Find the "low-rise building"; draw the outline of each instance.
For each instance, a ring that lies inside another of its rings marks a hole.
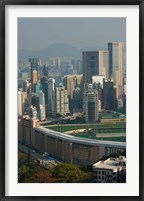
[[[111,157],[104,161],[102,161],[102,160],[94,164],[93,165],[93,182],[98,183],[126,183],[126,158],[123,156],[119,156],[119,158],[117,158]]]

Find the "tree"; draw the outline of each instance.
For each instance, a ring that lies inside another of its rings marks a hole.
[[[25,176],[26,178],[29,172],[29,168],[26,164],[22,164],[19,168],[18,173],[18,178],[19,182],[23,182],[23,181],[25,178]]]
[[[87,182],[89,180],[90,176],[90,174],[85,172],[84,171],[80,169],[80,166],[72,164],[59,164],[61,165],[57,165],[52,171],[52,175],[57,178],[59,178],[61,182],[73,183],[75,182],[79,183],[80,182]]]
[[[49,183],[58,182],[58,179],[57,178],[53,178],[51,173],[47,170],[41,170],[37,172],[36,172],[31,176],[30,176],[27,178],[25,180],[26,183]]]

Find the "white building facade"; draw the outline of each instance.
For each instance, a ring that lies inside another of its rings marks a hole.
[[[113,157],[108,159],[104,161],[100,161],[94,164],[93,163],[92,169],[93,167],[93,181],[96,183],[126,183],[126,158],[123,156],[119,156],[119,158],[115,158]]]
[[[66,88],[62,85],[60,85],[60,86],[56,88],[56,113],[63,114],[69,113],[69,104],[67,90],[64,89]]]

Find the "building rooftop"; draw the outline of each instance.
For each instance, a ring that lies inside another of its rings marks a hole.
[[[100,161],[96,163],[93,165],[93,169],[98,168],[103,169],[107,169],[111,170],[110,169],[112,170],[122,167],[126,166],[126,158],[123,156],[118,157],[120,158],[113,158],[115,157],[109,158],[108,159],[104,161]]]

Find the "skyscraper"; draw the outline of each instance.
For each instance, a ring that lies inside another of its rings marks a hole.
[[[50,78],[48,79],[47,77],[43,77],[42,79],[41,77],[41,86],[42,90],[45,95],[46,112],[46,116],[48,116],[52,113],[56,111],[55,100],[55,80],[54,78]]]
[[[110,74],[110,78],[114,81],[113,82],[116,87],[116,97],[118,98],[122,95],[123,81],[123,51],[124,43],[122,42],[110,42],[112,43],[108,43],[109,57]]]
[[[69,113],[69,104],[67,90],[65,90],[65,87],[61,84],[60,86],[56,88],[56,112],[60,114],[64,114]]]
[[[60,57],[52,57],[50,58],[49,59],[49,65],[54,66],[56,66],[59,70],[60,68],[61,61]]]
[[[45,111],[45,107],[41,105],[39,105],[39,119],[42,121],[46,119]]]
[[[39,119],[41,120],[45,120],[46,116],[45,109],[45,96],[43,92],[41,90],[39,93]]]
[[[56,109],[55,102],[55,79],[53,78],[49,78],[48,81],[48,112],[49,114],[54,113]]]
[[[42,90],[45,95],[45,103],[47,106],[48,102],[48,78],[46,77],[42,77],[40,81],[41,83],[41,88]]]
[[[35,91],[36,95],[39,95],[41,88],[41,86],[40,81],[38,81],[35,86]]]
[[[18,115],[21,116],[22,116],[22,91],[18,91]]]
[[[73,92],[76,87],[81,87],[82,81],[82,77],[84,76],[80,75],[66,75],[65,77],[64,75],[63,82],[63,83],[66,89],[67,89],[68,94],[72,99],[73,97]]]
[[[109,75],[109,52],[107,51],[87,51],[83,52],[83,82],[86,83],[92,83],[92,76],[97,75],[103,75],[107,78]]]
[[[43,76],[48,77],[49,77],[49,72],[48,65],[46,63],[43,68]]]
[[[109,77],[109,51],[97,51],[98,57],[98,61],[99,71],[99,75],[101,75],[105,76],[106,79],[110,78]]]
[[[45,106],[45,96],[43,92],[41,90],[39,93],[39,104]]]
[[[23,91],[26,92],[27,92],[29,85],[28,79],[27,81],[26,79],[23,83]]]
[[[35,106],[38,113],[39,111],[39,95],[37,95],[34,93],[33,92],[31,99],[31,104],[34,108]]]
[[[35,120],[37,119],[37,111],[36,107],[30,106],[28,110],[28,113],[31,118]]]
[[[36,91],[35,88],[36,85],[38,80],[38,71],[34,70],[32,71],[31,82],[31,88],[32,92],[35,92]]]
[[[83,106],[85,117],[86,122],[96,122],[98,120],[99,114],[99,107],[98,92],[96,89],[93,89],[93,85],[91,84],[86,84],[84,87],[84,104]]]
[[[93,85],[94,83],[98,84],[98,82],[103,89],[103,84],[105,76],[103,75],[99,75],[97,76],[92,76],[92,81]]]
[[[34,70],[37,71],[37,78],[38,76],[38,68],[40,60],[39,58],[29,58],[30,65],[31,71],[30,72],[31,86],[31,92],[35,92],[34,89],[35,91],[34,86],[34,84],[33,84],[36,77],[36,72],[35,73],[33,76],[33,72]]]
[[[29,58],[30,65],[32,72],[34,70],[38,71],[38,68],[40,60],[39,58]]]
[[[103,82],[102,97],[102,108],[108,110],[115,110],[116,108],[116,100],[115,93],[115,89],[113,85],[113,81],[105,81]]]
[[[28,92],[18,91],[18,115],[21,116],[25,113],[26,109],[27,105],[28,107],[27,93]]]

